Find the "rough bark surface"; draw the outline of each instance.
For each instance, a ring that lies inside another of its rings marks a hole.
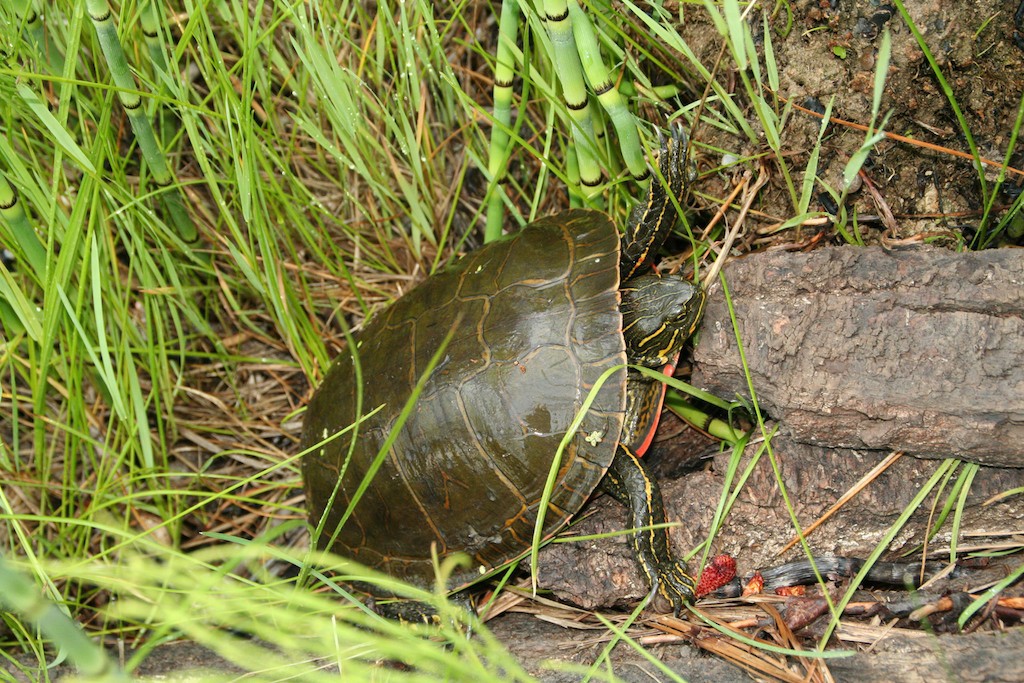
[[[1024,273],[1024,251],[1011,249],[958,253],[924,247],[897,249],[837,247],[802,254],[768,252],[733,261],[725,270],[743,348],[760,406],[797,440],[828,447],[902,450],[921,457],[943,458],[952,456],[988,465],[1024,466]],[[716,287],[710,298],[695,355],[694,384],[722,397],[750,396],[723,291]]]

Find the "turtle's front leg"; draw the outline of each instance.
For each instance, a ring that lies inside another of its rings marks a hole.
[[[663,527],[649,528],[654,525],[664,523],[666,519],[660,489],[656,481],[650,477],[640,459],[629,449],[620,445],[613,461],[601,484],[602,488],[626,506],[629,512],[629,526],[636,530],[631,537],[637,561],[652,588],[656,588],[672,605],[674,612],[678,613],[684,605],[693,601],[695,583],[682,560],[676,558],[670,550],[667,529]]]
[[[671,136],[662,141],[658,161],[659,173],[652,178],[646,198],[632,210],[624,233],[621,238],[620,261],[620,279],[624,282],[635,275],[649,271],[658,251],[676,224],[678,217],[675,201],[682,203],[684,199],[684,191],[691,178],[691,166],[688,160],[688,141],[684,128],[678,124],[671,127]]]

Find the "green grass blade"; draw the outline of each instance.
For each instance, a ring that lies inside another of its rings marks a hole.
[[[35,584],[0,557],[0,604],[12,611],[23,615],[38,626],[45,636],[63,649],[80,673],[92,681],[127,681],[131,680],[106,654],[100,646],[92,642],[79,625],[56,605],[46,600],[39,592]]]
[[[92,175],[96,175],[96,170],[92,163],[65,127],[61,125],[49,110],[45,103],[25,83],[18,83],[17,88],[18,94],[29,108],[38,118],[62,150],[74,159],[77,164],[86,172]]]

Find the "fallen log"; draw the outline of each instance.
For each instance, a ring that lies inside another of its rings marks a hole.
[[[1024,467],[1024,282],[1024,250],[1009,249],[962,253],[926,247],[899,249],[836,247],[799,254],[769,251],[731,262],[724,271],[739,331],[734,333],[722,288],[713,289],[694,356],[693,384],[723,397],[750,396],[737,344],[740,339],[759,404],[796,440],[825,447],[897,450],[925,458],[955,457],[987,465]]]

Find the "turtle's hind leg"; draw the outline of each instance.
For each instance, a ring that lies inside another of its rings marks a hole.
[[[695,581],[688,573],[685,563],[672,554],[666,527],[653,525],[663,524],[666,520],[660,489],[655,479],[649,476],[639,457],[627,448],[620,446],[612,463],[601,484],[602,488],[626,506],[629,513],[629,525],[634,531],[631,538],[636,558],[651,587],[661,593],[671,604],[674,612],[678,613],[685,605],[693,601]]]

